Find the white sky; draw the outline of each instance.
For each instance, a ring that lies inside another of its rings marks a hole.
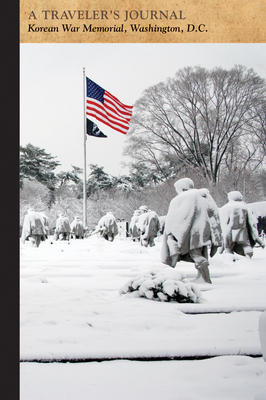
[[[31,144],[44,149],[53,156],[62,164],[55,172],[72,170],[71,165],[83,168],[83,141],[84,123],[83,100],[83,66],[88,77],[117,97],[125,104],[133,105],[145,89],[173,76],[177,70],[186,66],[192,66],[199,65],[206,68],[211,69],[217,66],[229,69],[238,64],[254,69],[257,74],[266,79],[266,44],[116,44],[20,44],[20,141],[21,145]],[[87,142],[87,164],[97,164],[104,167],[104,171],[115,176],[129,172],[121,167],[121,161],[126,161],[122,154],[126,136],[117,132],[95,120],[100,129],[107,135],[107,139],[88,137]]]

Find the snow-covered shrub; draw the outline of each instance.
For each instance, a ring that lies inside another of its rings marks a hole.
[[[129,281],[119,290],[120,295],[134,292],[140,297],[144,297],[153,300],[169,302],[170,301],[175,301],[181,303],[196,303],[202,294],[200,290],[196,285],[185,279],[182,279],[182,276],[171,269],[160,273],[147,273]]]

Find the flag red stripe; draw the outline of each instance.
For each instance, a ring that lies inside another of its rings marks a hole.
[[[117,127],[112,123],[110,123],[105,119],[100,118],[98,113],[96,112],[88,112],[87,110],[86,115],[88,115],[94,117],[99,121],[110,127],[115,130],[123,134],[126,134],[128,130],[128,128],[124,129],[120,129]]]
[[[119,131],[120,132],[125,133],[128,131],[129,127],[129,123],[125,121],[119,121],[115,120],[107,115],[104,111],[102,112],[97,103],[96,105],[90,104],[92,105],[86,107],[86,115],[92,116],[96,118],[98,120],[106,124],[114,129]]]
[[[122,132],[126,132],[129,128],[129,125],[126,126],[118,123],[106,118],[104,114],[100,113],[98,110],[92,109],[90,109],[86,111],[86,115],[93,116],[95,117],[102,122],[103,122],[109,125],[110,126],[114,126],[114,129],[120,129],[124,131]]]
[[[105,98],[104,103],[105,108],[111,112],[112,112],[117,115],[128,120],[129,121],[131,117],[132,113],[127,112],[129,111],[120,110],[117,106],[117,105],[113,103],[113,102],[108,99]]]
[[[119,117],[115,114],[108,112],[101,102],[99,102],[96,100],[90,99],[89,101],[87,98],[87,104],[86,108],[87,110],[91,110],[95,112],[98,112],[101,116],[101,117],[122,127],[129,128],[129,119],[127,119]]]
[[[132,115],[132,112],[133,106],[129,106],[125,105],[122,103],[115,97],[107,91],[105,91],[104,96],[105,99],[109,98],[110,100],[111,101],[118,106],[121,111],[123,110],[130,115]]]
[[[109,92],[105,90],[105,94],[109,96],[118,104],[123,108],[125,108],[129,110],[129,111],[133,109],[133,106],[129,106],[124,104],[119,101],[119,99],[118,99]]]
[[[116,120],[119,122],[129,124],[130,118],[127,117],[127,118],[124,117],[119,115],[115,112],[108,106],[104,105],[96,100],[92,99],[87,99],[87,108],[94,107],[96,107],[105,114],[107,118],[113,118],[111,119]]]
[[[89,111],[90,112],[86,112],[86,115],[93,117],[95,117],[98,121],[102,122],[107,125],[120,132],[125,133],[127,132],[128,128],[117,126],[119,125],[112,123],[114,122],[110,122],[104,118],[101,117],[97,112]]]
[[[121,122],[124,122],[129,123],[130,117],[125,117],[122,115],[120,115],[114,110],[105,103],[103,104],[100,102],[92,98],[87,98],[87,106],[90,105],[98,107],[101,110],[108,116],[115,119]]]
[[[121,121],[121,122],[124,121],[129,123],[130,119],[130,117],[124,117],[123,115],[116,113],[114,109],[113,108],[113,107],[108,106],[110,105],[105,104],[104,108],[107,115]]]

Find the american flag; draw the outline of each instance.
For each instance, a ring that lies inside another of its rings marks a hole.
[[[129,123],[132,113],[133,106],[127,106],[122,103],[115,97],[107,91],[88,78],[86,76],[86,115],[93,117],[95,117],[98,121],[102,122],[115,130],[124,134],[126,134],[129,128]]]

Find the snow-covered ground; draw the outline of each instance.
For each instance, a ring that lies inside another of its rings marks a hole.
[[[148,272],[170,274],[174,270],[160,262],[160,238],[156,240],[156,247],[146,248],[121,236],[111,243],[95,236],[82,240],[72,240],[68,242],[56,242],[52,239],[42,242],[39,248],[32,248],[28,242],[21,244],[20,321],[21,374],[20,381],[21,400],[64,399],[149,399],[158,400],[162,398],[171,400],[234,399],[266,399],[266,363],[263,359],[258,330],[260,314],[266,309],[266,250],[255,248],[252,260],[217,253],[210,261],[210,271],[213,284],[201,283],[197,284],[202,293],[201,301],[195,304],[155,301],[137,297],[133,294],[120,295],[119,291],[128,281]],[[182,262],[177,264],[176,269],[189,280],[195,279],[197,274],[193,264]],[[213,358],[192,360],[196,357],[200,358],[209,357]]]

